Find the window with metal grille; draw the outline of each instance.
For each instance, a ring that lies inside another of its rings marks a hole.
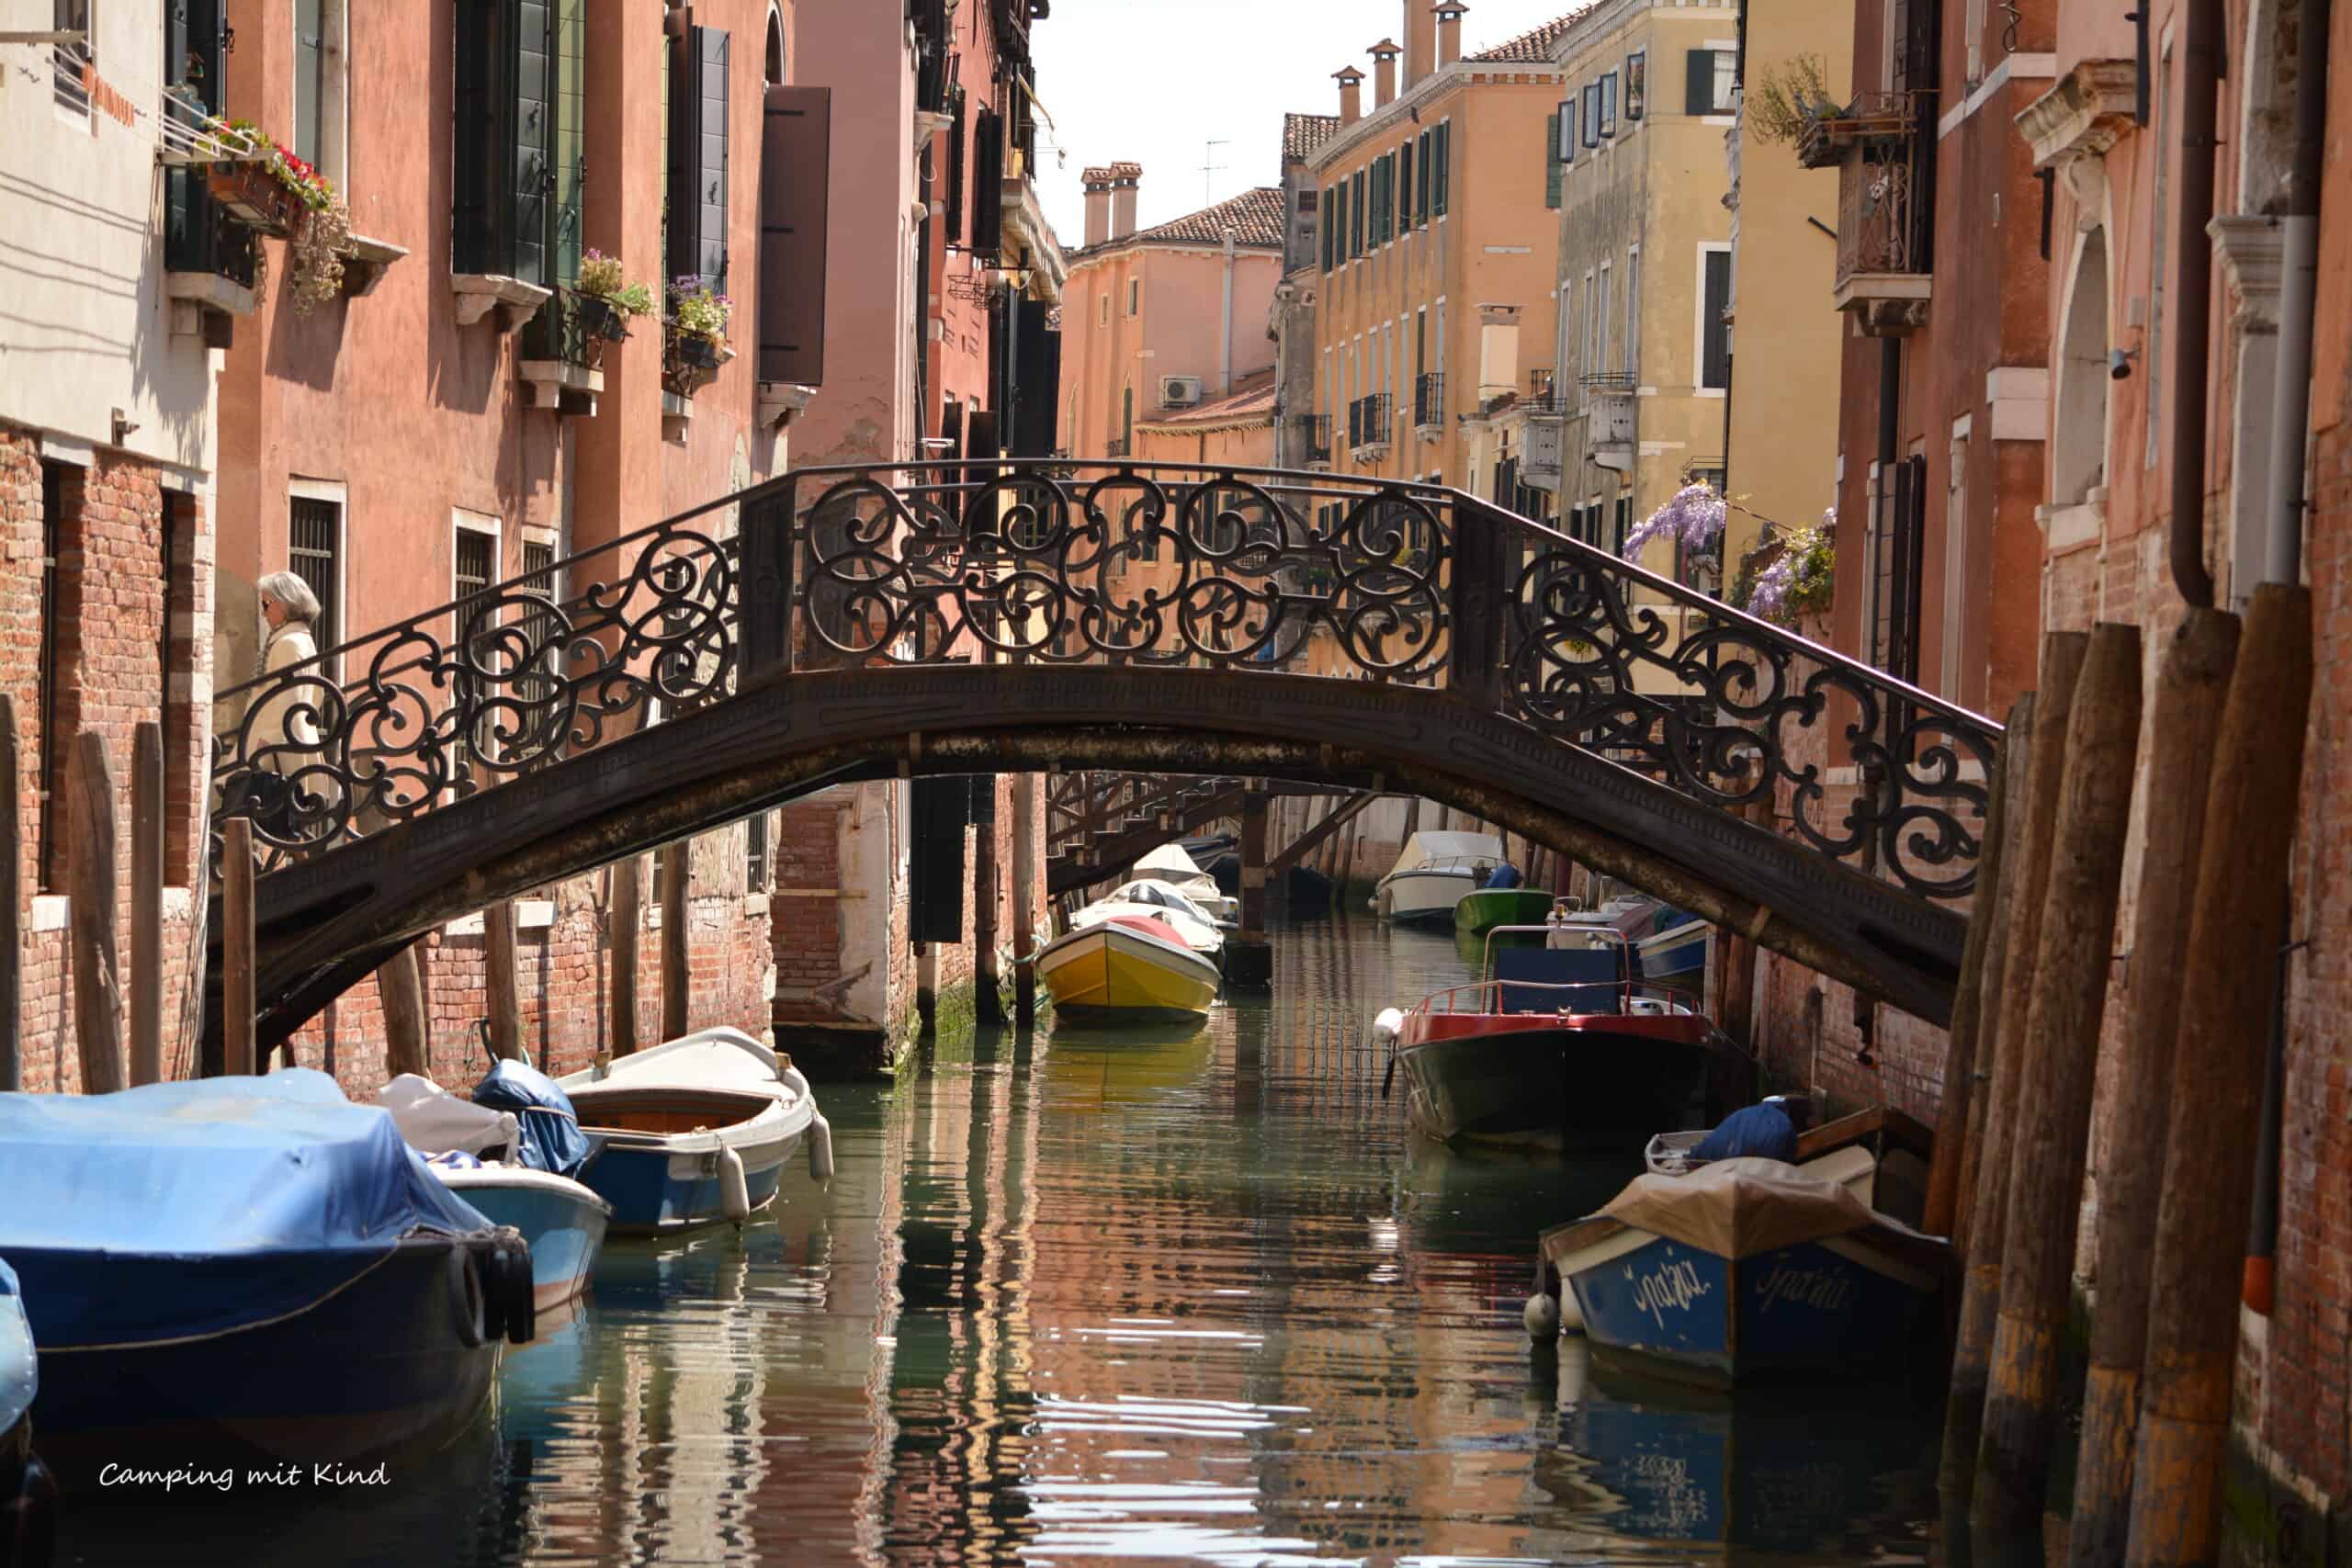
[[[334,501],[296,496],[289,503],[288,569],[303,581],[317,600],[321,610],[310,627],[317,647],[322,653],[341,642],[340,570],[338,558],[342,507]]]
[[[750,895],[760,895],[768,892],[771,871],[770,814],[763,812],[749,818],[746,824],[746,890]]]
[[[95,60],[90,35],[90,0],[53,0],[52,27],[57,31],[79,31],[84,35],[80,42],[59,42],[52,46],[54,100],[59,107],[77,114],[87,115],[90,103],[83,74],[84,64]]]

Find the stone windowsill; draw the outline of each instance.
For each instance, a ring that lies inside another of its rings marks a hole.
[[[2065,505],[2036,507],[2036,518],[2045,533],[2045,549],[2053,557],[2100,543],[2104,536],[2106,491],[2095,489],[2084,501]]]
[[[552,290],[502,275],[451,274],[450,283],[456,302],[456,320],[458,326],[470,326],[483,320],[494,310],[501,313],[501,330],[511,332],[526,323],[552,296]]]
[[[366,296],[373,290],[390,266],[410,254],[407,247],[357,234],[351,234],[344,252],[345,259],[344,283],[345,293],[354,298]]]
[[[560,413],[594,417],[604,385],[603,372],[560,360],[523,360],[517,369],[526,389],[527,407],[557,410]]]
[[[175,302],[238,316],[252,314],[257,306],[256,291],[213,272],[174,271],[165,274],[165,296]]]
[[[790,417],[806,411],[819,390],[814,387],[794,383],[763,381],[756,384],[756,420],[762,426],[772,427],[786,423]]]

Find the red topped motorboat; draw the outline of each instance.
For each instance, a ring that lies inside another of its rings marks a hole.
[[[1407,1083],[1407,1118],[1416,1129],[1435,1139],[1640,1145],[1658,1129],[1704,1125],[1715,1105],[1742,1097],[1754,1064],[1705,1017],[1671,990],[1643,981],[1638,950],[1612,925],[1570,918],[1537,926],[1499,926],[1487,934],[1487,979],[1432,994],[1408,1010],[1388,1009],[1374,1022],[1374,1043],[1385,1040]],[[1498,944],[1497,938],[1541,936],[1541,945]]]

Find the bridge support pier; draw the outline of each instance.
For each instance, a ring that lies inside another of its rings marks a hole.
[[[1266,933],[1266,871],[1269,798],[1261,780],[1245,793],[1242,811],[1240,892],[1240,931],[1226,942],[1226,978],[1231,985],[1252,987],[1270,987],[1272,976],[1272,948]]]
[[[1015,951],[1015,1023],[1025,1027],[1035,1023],[1036,986],[1034,955],[1037,946],[1034,897],[1042,880],[1035,818],[1036,804],[1035,775],[1024,772],[1012,776],[1013,841],[1012,901],[1012,914]]]

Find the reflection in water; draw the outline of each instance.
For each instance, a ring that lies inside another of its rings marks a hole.
[[[456,1449],[366,1495],[107,1500],[74,1516],[68,1560],[92,1563],[1001,1563],[1187,1560],[1222,1564],[1914,1561],[1930,1516],[1931,1442],[1900,1399],[1726,1401],[1590,1374],[1580,1346],[1532,1358],[1518,1322],[1538,1228],[1603,1201],[1630,1171],[1529,1153],[1462,1154],[1408,1136],[1366,1037],[1374,1012],[1467,977],[1452,940],[1347,919],[1278,934],[1278,992],[1220,1005],[1204,1028],[984,1033],[940,1043],[899,1088],[827,1090],[839,1172],[826,1191],[794,1174],[771,1216],[681,1241],[615,1243],[585,1311],[505,1360],[499,1408]]]

